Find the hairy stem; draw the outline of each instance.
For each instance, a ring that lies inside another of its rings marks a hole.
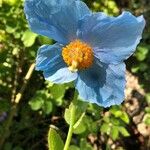
[[[76,104],[77,96],[77,92],[75,92],[73,102],[71,103],[73,103],[72,107],[71,112],[70,124],[68,133],[66,141],[64,148],[64,150],[68,150],[69,148],[70,143],[72,138],[73,131],[73,127],[75,123],[75,119],[76,109]]]

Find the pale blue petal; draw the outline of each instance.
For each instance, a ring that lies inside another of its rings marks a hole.
[[[125,78],[125,64],[123,63],[116,65],[110,65],[102,64],[101,62],[101,66],[96,64],[90,69],[86,71],[80,72],[78,77],[76,81],[76,87],[78,91],[80,96],[82,99],[91,103],[95,103],[99,105],[99,106],[108,107],[112,105],[116,105],[121,104],[124,98],[124,94],[125,84],[126,83]]]
[[[101,61],[105,63],[109,63],[116,64],[121,62],[128,58],[128,57],[132,55],[140,41],[144,27],[145,27],[145,21],[143,17],[144,16],[136,17],[131,14],[131,13],[127,12],[123,12],[120,16],[116,17],[109,17],[105,15],[102,13],[97,13],[88,16],[80,22],[80,32],[81,30],[80,38],[87,42],[92,46],[94,47],[95,58],[96,57]]]
[[[45,45],[41,47],[38,51],[37,57],[36,60],[36,70],[40,70],[43,71],[43,72],[45,79],[50,81],[54,83],[65,83],[70,82],[76,79],[78,74],[70,72],[67,67],[64,61],[63,60],[61,53],[61,45],[57,44],[51,45]]]
[[[76,38],[78,23],[78,21],[86,15],[90,13],[90,11],[87,6],[83,2],[76,0],[26,0],[25,3],[25,13],[29,24],[32,31],[45,36],[52,38],[57,41],[64,44],[73,39]]]
[[[55,66],[52,70],[48,70],[44,72],[44,75],[45,79],[54,83],[59,84],[68,83],[72,81],[76,80],[77,76],[77,73],[73,73],[69,70],[68,69],[67,67],[62,67],[62,68],[58,66],[56,68]],[[61,64],[60,65],[61,67]]]

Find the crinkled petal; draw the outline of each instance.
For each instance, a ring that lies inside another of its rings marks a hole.
[[[58,64],[58,63],[62,62],[61,52],[62,46],[59,44],[57,43],[53,45],[44,45],[40,47],[37,53],[36,62],[36,70],[40,70],[44,71],[52,68]]]
[[[132,55],[136,48],[136,47],[140,41],[144,27],[145,27],[145,21],[143,17],[144,16],[136,17],[131,14],[131,13],[127,12],[123,12],[120,16],[116,17],[109,17],[102,13],[96,13],[92,15],[89,15],[83,19],[80,23],[80,30],[81,32],[80,37],[85,41],[91,44],[94,48],[94,53],[97,58],[101,61],[105,63],[117,64],[123,61],[129,57],[131,55]]]
[[[45,79],[50,81],[54,83],[67,83],[72,81],[76,79],[78,74],[70,72],[67,67],[62,58],[61,52],[61,48],[63,48],[58,44],[57,43],[53,45],[45,45],[41,47],[38,51],[37,57],[36,60],[36,70],[40,70],[43,71],[43,72]]]
[[[86,15],[90,13],[90,11],[87,6],[83,2],[76,0],[26,0],[25,3],[25,13],[29,24],[32,31],[45,36],[52,38],[57,41],[64,44],[71,40],[71,39],[75,38],[77,31],[78,21]]]
[[[76,87],[78,91],[81,98],[92,103],[95,103],[99,105],[104,107],[108,107],[112,105],[116,105],[120,104],[123,100],[124,99],[124,95],[125,83],[126,83],[125,78],[125,64],[123,63],[115,65],[109,65],[103,64],[99,65],[95,64],[92,68],[86,71],[80,72],[78,77],[76,81]]]

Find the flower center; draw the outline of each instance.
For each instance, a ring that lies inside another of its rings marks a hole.
[[[62,52],[63,59],[65,62],[69,67],[68,67],[70,71],[75,72],[79,70],[77,69],[84,69],[88,68],[92,65],[93,61],[93,49],[86,43],[79,40],[75,40],[70,43],[65,47],[63,47]]]

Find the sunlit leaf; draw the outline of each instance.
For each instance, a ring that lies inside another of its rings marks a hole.
[[[103,123],[100,128],[100,131],[103,133],[109,133],[110,132],[110,128],[109,124],[105,123]]]
[[[31,47],[34,43],[37,36],[38,35],[28,30],[26,31],[25,31],[23,35],[21,40],[22,40],[24,45],[27,47]]]
[[[31,105],[32,110],[36,110],[34,111],[38,110],[43,106],[44,100],[40,98],[35,98],[37,99],[34,99],[30,101],[29,102],[30,107]]]
[[[64,144],[61,138],[57,132],[52,128],[51,127],[48,133],[48,144],[49,150],[63,150]]]
[[[119,133],[118,128],[117,126],[113,126],[111,129],[110,134],[113,140],[115,140],[119,137]]]
[[[126,137],[130,136],[130,135],[126,128],[119,126],[121,127],[118,127],[119,132],[124,136]]]

